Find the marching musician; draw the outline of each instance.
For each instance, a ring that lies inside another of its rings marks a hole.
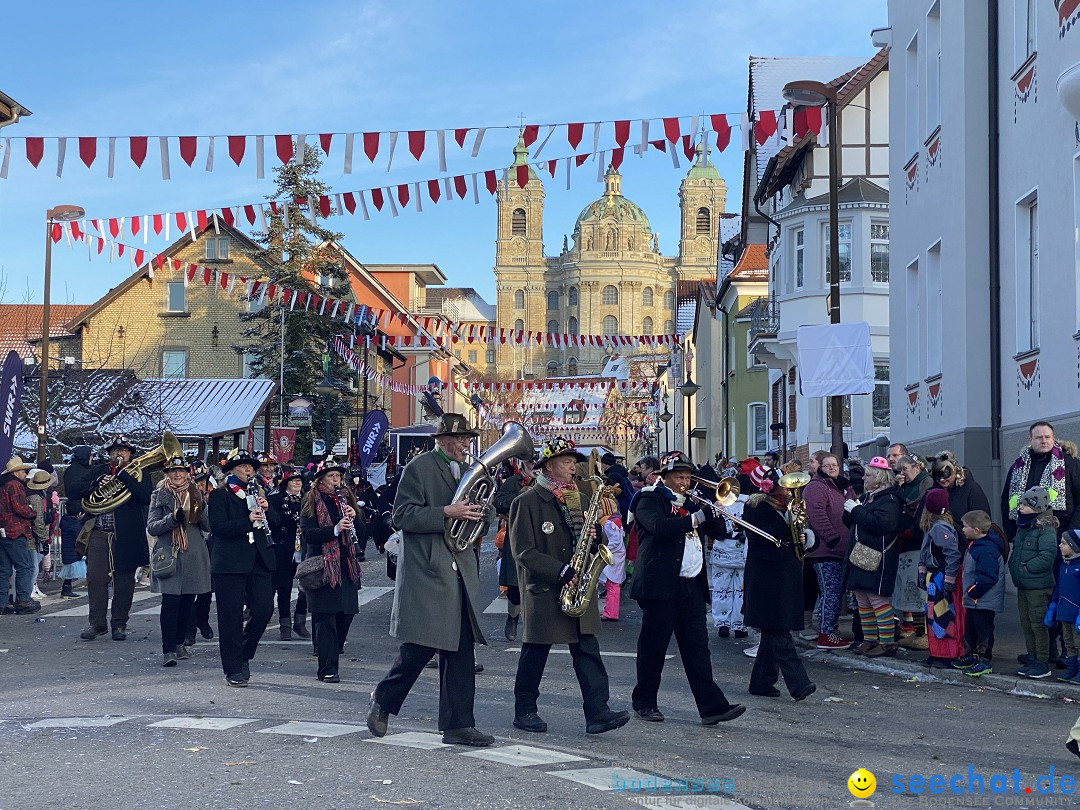
[[[608,676],[602,661],[597,636],[601,626],[597,604],[589,605],[583,616],[574,618],[564,613],[559,605],[562,587],[575,582],[581,573],[570,565],[583,530],[591,532],[590,546],[596,543],[596,527],[583,527],[589,505],[573,480],[577,463],[587,460],[567,439],[557,438],[543,444],[535,486],[522,492],[510,506],[508,533],[521,589],[524,630],[515,683],[515,717],[512,725],[524,731],[545,732],[548,726],[537,714],[539,687],[552,644],[568,644],[582,696],[587,734],[600,734],[626,725],[630,713],[610,710]]]
[[[266,452],[262,452],[257,456],[258,464],[256,480],[263,491],[264,498],[272,492],[275,487],[275,479],[277,472],[277,462],[276,458],[272,453]]]
[[[230,452],[222,464],[222,470],[227,476],[223,488],[214,490],[208,497],[209,521],[214,540],[211,558],[211,571],[217,608],[219,651],[227,685],[246,688],[250,677],[249,662],[254,656],[273,609],[272,573],[276,565],[274,553],[267,539],[267,501],[260,494],[252,508],[248,504],[248,485],[255,474],[257,460],[244,450],[237,448]],[[245,604],[251,618],[244,624]]]
[[[134,594],[136,569],[149,564],[149,550],[146,538],[147,517],[152,491],[150,475],[145,473],[137,480],[122,468],[132,460],[135,449],[123,436],[116,436],[106,449],[110,460],[103,476],[90,491],[112,478],[119,480],[130,493],[130,497],[123,503],[92,518],[82,531],[89,531],[87,551],[87,584],[89,599],[89,625],[81,634],[81,639],[90,640],[108,632],[109,584],[112,579],[111,634],[114,641],[126,641],[126,627]]]
[[[477,619],[483,610],[478,602],[479,578],[472,551],[458,555],[451,552],[444,539],[446,518],[480,522],[486,518],[482,505],[452,502],[463,472],[467,451],[478,433],[470,429],[463,414],[446,413],[438,420],[434,434],[436,447],[413,458],[403,470],[394,503],[393,522],[403,533],[397,572],[390,633],[402,641],[397,659],[372,694],[367,717],[368,729],[379,738],[386,734],[390,714],[398,714],[408,694],[428,661],[438,653],[440,677],[439,725],[443,743],[490,747],[495,738],[476,730],[474,717],[475,677],[474,643],[487,644]]]
[[[634,512],[638,536],[638,557],[630,593],[642,609],[642,622],[637,644],[637,682],[633,691],[633,706],[638,717],[651,723],[665,720],[658,707],[658,694],[667,647],[674,634],[702,724],[707,726],[735,719],[744,713],[745,706],[730,703],[713,678],[705,615],[710,599],[702,537],[721,538],[727,533],[723,521],[699,508],[687,496],[694,467],[684,453],[675,450],[661,458],[660,481],[652,491],[643,491],[637,501]]]
[[[213,595],[211,588],[208,584],[207,590],[197,595],[189,619],[185,634],[184,646],[189,647],[194,646],[197,630],[206,641],[214,638],[214,631],[209,622],[210,610]],[[209,495],[216,487],[215,481],[206,463],[200,459],[191,463],[190,472],[192,478],[199,490],[205,503]],[[208,550],[212,552],[213,542],[211,534],[207,528],[205,539]]]
[[[306,628],[307,601],[306,592],[301,588],[297,598],[295,613],[290,624],[291,595],[297,564],[302,556],[302,541],[300,523],[303,477],[299,472],[289,472],[275,490],[266,497],[271,510],[277,514],[278,522],[273,528],[277,536],[273,548],[277,566],[272,578],[276,594],[279,619],[279,638],[284,641],[291,641],[293,632],[301,639],[311,638]]]
[[[748,497],[742,516],[746,522],[781,541],[780,547],[752,531],[746,532],[748,545],[745,570],[744,619],[746,625],[760,630],[760,642],[749,685],[750,694],[776,698],[782,693],[774,687],[781,672],[789,693],[794,700],[801,701],[816,691],[816,685],[811,682],[791,636],[791,631],[803,630],[803,565],[796,552],[793,535],[786,518],[790,497],[788,490],[778,486],[779,477],[775,471],[759,465],[751,474],[760,491]]]
[[[361,586],[361,568],[356,549],[362,546],[367,533],[362,519],[357,517],[359,506],[351,491],[341,486],[345,468],[326,466],[314,477],[312,487],[304,498],[300,514],[300,526],[305,546],[305,557],[322,555],[325,585],[308,593],[307,599],[311,609],[313,637],[318,661],[318,680],[330,683],[339,683],[339,661],[352,620],[358,612],[358,591]]]

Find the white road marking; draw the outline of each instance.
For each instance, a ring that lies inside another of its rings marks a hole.
[[[486,609],[482,612],[486,615],[489,614],[499,614],[503,615],[507,614],[507,608],[508,600],[501,597],[496,597]]]
[[[465,753],[461,755],[518,767],[524,767],[536,765],[552,765],[566,762],[579,761],[587,761],[587,758],[552,750],[523,745],[509,746]]]
[[[637,658],[636,652],[632,653],[628,652],[611,652],[601,651],[601,655],[605,657]],[[553,647],[550,651],[551,654],[559,654],[570,655],[569,649],[561,649]],[[504,652],[519,653],[521,648],[516,647],[506,648]],[[673,654],[665,654],[665,660],[674,658]]]
[[[30,725],[29,728],[64,728],[68,729],[79,728],[88,728],[109,727],[127,721],[128,717],[114,717],[107,716],[101,717],[46,718]]]
[[[194,729],[205,730],[228,730],[257,721],[255,719],[233,718],[180,717],[175,717],[151,724],[150,727],[159,728]]]
[[[640,785],[652,775],[630,769],[620,768],[597,768],[546,772],[547,774],[572,781],[602,791],[613,791],[617,779],[629,786],[634,779]]]
[[[405,733],[394,734],[381,738],[369,738],[364,741],[374,743],[429,750],[451,747],[442,742],[441,734],[418,732],[407,732]]]
[[[364,728],[360,726],[331,723],[326,723],[299,721],[291,721],[285,724],[261,730],[256,733],[263,733],[330,738],[360,732]]]
[[[88,616],[88,603],[84,602],[74,607],[59,611],[42,614],[48,617],[84,616]],[[160,594],[152,593],[148,591],[136,591],[131,602],[135,603],[160,596]]]
[[[372,586],[370,587],[362,587],[358,595],[359,606],[363,606],[388,593],[393,592],[394,586]]]

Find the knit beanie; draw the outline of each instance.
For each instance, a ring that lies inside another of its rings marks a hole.
[[[1062,538],[1070,547],[1074,554],[1080,555],[1080,531],[1074,529],[1070,529],[1063,534]]]
[[[925,497],[924,506],[925,510],[935,515],[941,515],[948,511],[949,507],[949,498],[948,493],[945,489],[937,488],[933,488],[928,490]]]
[[[1036,486],[1029,489],[1019,498],[1019,505],[1025,505],[1034,510],[1035,514],[1041,514],[1050,508],[1050,501],[1049,494],[1046,489],[1040,486]]]

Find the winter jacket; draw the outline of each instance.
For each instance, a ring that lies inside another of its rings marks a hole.
[[[32,545],[33,537],[31,522],[35,517],[35,512],[28,502],[28,490],[24,482],[15,477],[14,474],[9,473],[0,477],[0,514],[0,525],[9,539],[24,538]]]
[[[1055,606],[1055,620],[1074,625],[1080,615],[1080,556],[1075,556],[1064,562],[1059,572],[1058,582],[1050,602]]]
[[[842,560],[845,556],[849,531],[843,522],[845,500],[856,497],[845,479],[833,479],[819,471],[806,486],[803,491],[809,527],[814,533],[817,541],[812,551],[807,554],[807,558],[814,561],[827,560]]]
[[[803,595],[803,565],[796,555],[790,530],[783,515],[759,494],[748,500],[742,516],[748,523],[771,534],[782,542],[780,548],[753,531],[747,531],[747,556],[745,569],[743,610],[744,622],[748,627],[770,630],[802,630],[804,626]]]
[[[1059,534],[1070,528],[1080,528],[1080,509],[1076,508],[1080,498],[1080,461],[1077,457],[1077,446],[1071,441],[1058,442],[1063,452],[1065,463],[1065,498],[1066,506],[1064,510],[1055,510],[1054,514],[1059,520]],[[1010,518],[1010,492],[1013,475],[1018,475],[1020,471],[1011,469],[1006,476],[1001,497],[1001,511],[1003,522],[1003,527],[1011,539],[1017,535],[1018,528],[1014,519]],[[1052,456],[1050,452],[1043,454],[1031,453],[1031,462],[1027,478],[1020,488],[1021,493],[1039,484]]]
[[[31,523],[33,539],[39,546],[49,545],[49,527],[45,520],[45,502],[46,494],[40,491],[30,491],[26,499],[35,513]]]
[[[609,485],[618,485],[621,489],[616,498],[624,525],[628,522],[628,514],[635,491],[630,481],[626,468],[618,464],[609,467],[604,474],[605,483]]]
[[[955,583],[963,558],[959,543],[957,530],[947,521],[943,519],[935,522],[924,536],[918,566],[919,573],[943,571],[945,582]]]
[[[855,507],[843,516],[844,524],[851,527],[845,574],[845,587],[854,590],[866,591],[884,596],[891,595],[894,587],[900,553],[896,538],[903,514],[903,500],[895,486],[867,494],[865,503]],[[876,571],[865,571],[850,563],[850,553],[857,543],[883,553],[882,560]]]
[[[61,563],[65,565],[74,564],[83,558],[76,551],[76,542],[82,526],[79,520],[70,515],[63,515],[60,520],[61,546]]]
[[[1014,585],[1019,589],[1034,590],[1054,587],[1053,569],[1057,553],[1057,533],[1054,527],[1039,520],[1034,525],[1018,529],[1009,561],[1009,569]]]
[[[972,542],[965,553],[963,571],[963,607],[1000,612],[1004,610],[1005,584],[1005,563],[1003,558],[1005,541],[992,527],[986,536]]]

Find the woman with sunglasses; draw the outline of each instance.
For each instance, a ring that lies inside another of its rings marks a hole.
[[[950,515],[961,516],[975,510],[979,510],[989,513],[990,509],[989,502],[984,492],[969,470],[959,463],[953,453],[946,451],[932,457],[931,476],[935,486],[944,489],[948,492]]]

